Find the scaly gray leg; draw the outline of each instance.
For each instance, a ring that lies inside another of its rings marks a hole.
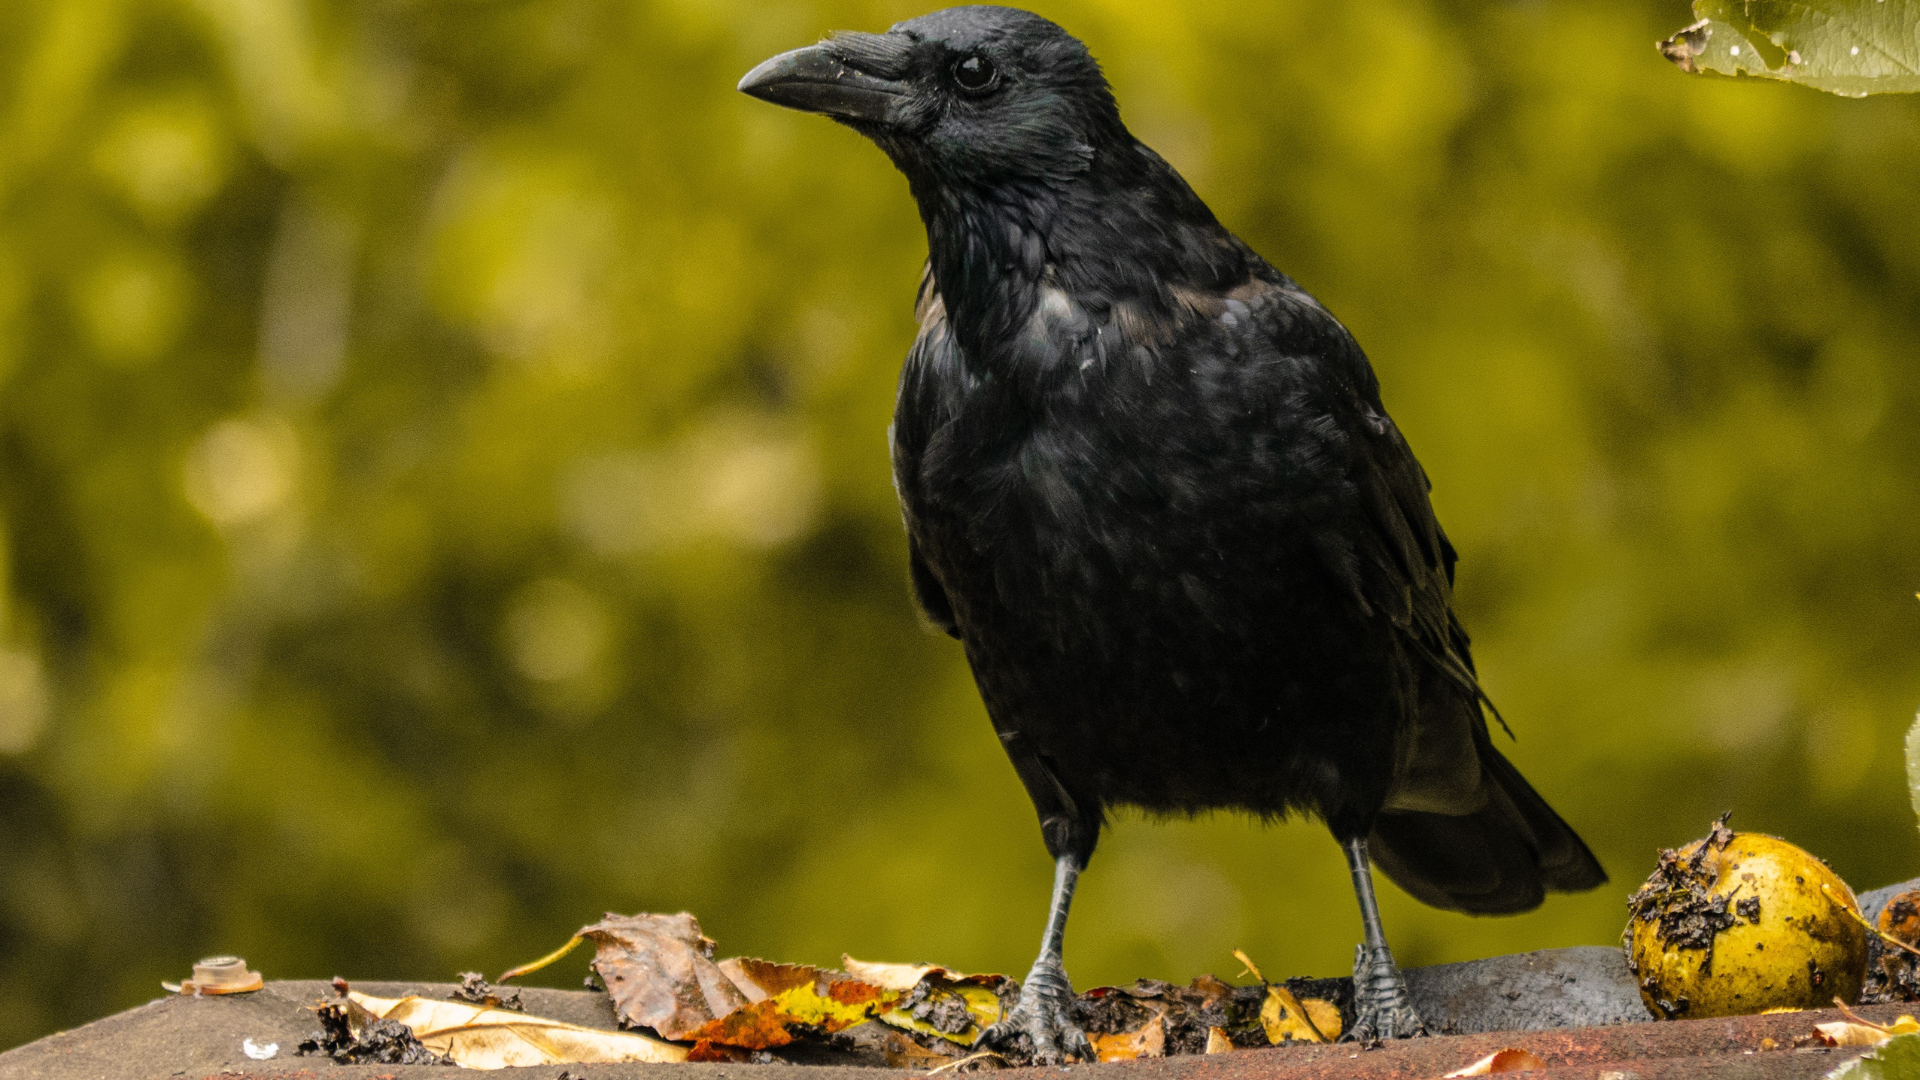
[[[1094,1061],[1094,1053],[1084,1030],[1071,1019],[1070,1010],[1075,994],[1062,962],[1064,932],[1076,883],[1083,863],[1070,854],[1057,858],[1049,918],[1039,954],[1021,987],[1017,1004],[1009,1013],[982,1033],[977,1046],[1014,1050],[1025,1036],[1035,1064],[1062,1064],[1069,1056],[1084,1061]]]
[[[1374,892],[1366,838],[1356,838],[1342,842],[1363,918],[1365,942],[1357,947],[1353,977],[1355,994],[1355,1023],[1342,1040],[1367,1044],[1388,1039],[1413,1037],[1426,1034],[1422,1020],[1414,1009],[1405,979],[1393,959],[1383,931]]]

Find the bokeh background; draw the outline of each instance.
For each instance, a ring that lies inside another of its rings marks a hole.
[[[935,960],[966,970],[1025,971],[1039,932],[1049,869],[1028,804],[988,728],[956,644],[924,630],[910,605],[883,438],[925,241],[902,179],[852,132],[735,94],[747,67],[835,28],[877,29],[925,10],[904,1],[772,4],[733,0],[12,0],[0,5],[0,490],[5,579],[0,658],[0,1048],[146,1000],[203,954],[238,951],[270,977],[441,977],[528,960],[605,911],[695,911],[723,951],[800,961]],[[1387,925],[1406,963],[1618,939],[1625,897],[1662,847],[1700,835],[1714,814],[1800,841],[1862,889],[1920,873],[1897,745],[1920,697],[1920,97],[1844,100],[1789,86],[1683,76],[1651,47],[1690,18],[1683,2],[1300,0],[1273,3],[1041,2],[1105,61],[1130,125],[1185,172],[1226,223],[1325,300],[1368,348],[1463,556],[1459,598],[1486,682],[1520,737],[1507,751],[1611,867],[1612,886],[1507,920],[1434,913],[1387,888]],[[1067,942],[1079,984],[1237,973],[1243,947],[1272,975],[1346,971],[1359,927],[1339,854],[1317,823],[1266,828],[1230,818],[1119,823],[1090,868]],[[583,956],[539,978],[578,986]]]

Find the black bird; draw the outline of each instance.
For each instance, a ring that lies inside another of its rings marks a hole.
[[[1092,1055],[1073,1017],[1061,946],[1072,891],[1113,805],[1187,814],[1219,808],[1321,817],[1347,853],[1366,935],[1355,956],[1356,1040],[1403,1037],[1423,1030],[1379,925],[1369,858],[1414,897],[1443,909],[1489,914],[1532,910],[1549,890],[1588,890],[1606,879],[1588,848],[1492,745],[1466,636],[1450,607],[1455,556],[1430,507],[1428,479],[1382,405],[1375,376],[1354,338],[1321,304],[1224,228],[1172,167],[1128,132],[1100,69],[1083,44],[1043,17],[1007,8],[962,6],[899,24],[885,34],[845,33],[761,63],[739,85],[756,98],[833,117],[873,140],[907,177],[928,233],[929,257],[918,300],[920,331],[904,363],[891,436],[894,475],[908,535],[912,587],[931,622],[962,642],[993,724],[1036,809],[1057,873],[1042,948],[1015,1009],[985,1037],[999,1046],[1027,1041],[1039,1061]]]

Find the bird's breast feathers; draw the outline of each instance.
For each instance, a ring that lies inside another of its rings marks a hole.
[[[1239,551],[1261,560],[1281,558],[1326,515],[1344,478],[1350,425],[1336,417],[1354,403],[1338,372],[1346,332],[1310,297],[1289,283],[1255,279],[1222,293],[1169,287],[1159,296],[1127,299],[1077,298],[1049,271],[1028,296],[1025,317],[984,356],[965,356],[935,282],[924,282],[919,310],[920,332],[904,371],[894,433],[897,481],[910,528],[922,533],[936,563],[963,556],[1066,573],[1197,580],[1271,569],[1227,564],[1204,551]],[[1226,542],[1235,535],[1269,538],[1252,546]]]

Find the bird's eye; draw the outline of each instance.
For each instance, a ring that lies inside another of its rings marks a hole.
[[[991,61],[979,55],[970,55],[959,60],[953,65],[952,73],[956,83],[965,91],[976,93],[988,90],[998,82],[998,71]]]

